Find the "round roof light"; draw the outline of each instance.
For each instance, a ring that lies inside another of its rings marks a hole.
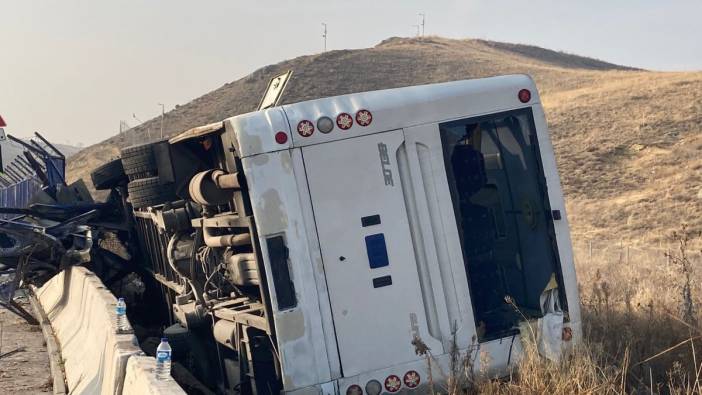
[[[349,386],[346,392],[346,395],[361,395],[364,393],[363,392],[360,386],[355,384],[354,384],[350,386]]]
[[[298,123],[297,128],[297,132],[303,137],[307,137],[311,136],[314,132],[315,129],[313,123],[308,120],[303,120]]]
[[[324,116],[317,120],[317,127],[321,133],[329,133],[333,130],[334,126],[334,123],[330,117]]]
[[[371,123],[373,119],[372,113],[368,110],[362,109],[357,112],[355,117],[356,123],[360,125],[365,127],[371,124]]]
[[[526,103],[530,101],[531,99],[531,92],[527,89],[522,89],[518,92],[518,96],[519,100],[523,103]]]
[[[366,392],[367,395],[379,395],[382,391],[382,384],[377,380],[371,380],[366,384],[365,388]]]
[[[419,385],[421,380],[420,377],[419,373],[413,370],[411,370],[404,374],[403,381],[406,387],[411,388],[415,388]]]
[[[385,388],[388,392],[393,393],[397,392],[401,389],[402,383],[401,379],[396,375],[389,375],[385,380],[384,384]]]
[[[285,132],[281,131],[280,131],[275,134],[275,141],[279,144],[284,144],[287,142],[288,138],[287,134]]]
[[[342,113],[337,116],[336,121],[337,126],[342,130],[346,130],[350,129],[353,125],[353,118],[350,114],[346,113]]]

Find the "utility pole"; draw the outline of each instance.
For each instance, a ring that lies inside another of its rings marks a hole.
[[[147,126],[147,135],[148,141],[151,141],[150,128],[150,126]],[[143,125],[143,123],[133,112],[133,117],[139,124]]]
[[[129,125],[124,120],[120,120],[120,125],[119,132],[120,130],[120,135],[124,133],[128,130],[129,130]],[[129,136],[126,136],[127,142],[129,142]]]
[[[161,103],[158,103],[158,105],[160,105],[162,110],[161,119],[161,125],[160,136],[162,140],[163,138],[164,118],[165,109],[165,105]]]
[[[424,13],[420,13],[417,15],[421,16],[421,35],[423,38],[425,31],[425,19],[426,15]]]
[[[324,41],[324,52],[328,51],[327,50],[327,24],[325,23],[321,23],[324,29],[323,32],[322,36]]]

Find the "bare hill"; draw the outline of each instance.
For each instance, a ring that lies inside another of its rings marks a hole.
[[[638,70],[597,60],[531,46],[476,40],[454,40],[431,37],[421,39],[391,38],[372,48],[356,50],[342,50],[300,57],[262,68],[245,77],[206,94],[166,114],[165,129],[169,135],[197,126],[254,110],[269,79],[277,73],[293,68],[294,75],[283,98],[284,103],[362,91],[513,73],[528,73],[537,81],[545,107],[567,198],[569,214],[577,237],[654,241],[683,221],[702,231],[702,72],[666,73]],[[71,179],[86,178],[91,168],[118,154],[118,148],[145,139],[148,127],[154,132],[160,129],[160,119],[153,120],[84,150],[72,157],[68,164]]]
[[[51,142],[54,147],[59,150],[62,154],[68,158],[74,155],[82,150],[84,148],[76,146],[67,144],[63,144],[54,142]],[[36,138],[15,136],[29,144],[32,139],[36,140]]]
[[[80,147],[66,144],[62,144],[58,143],[60,144],[53,144],[60,152],[68,158],[69,158],[82,150],[82,148]]]

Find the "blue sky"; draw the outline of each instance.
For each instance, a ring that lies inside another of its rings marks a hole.
[[[645,0],[618,0],[562,1],[542,0],[450,1],[385,0],[365,1],[247,1],[225,0],[196,1],[174,0],[0,0],[0,113],[8,123],[7,131],[20,136],[40,131],[54,141],[91,144],[115,134],[121,119],[136,125],[133,113],[142,121],[160,115],[160,103],[171,109],[265,65],[302,55],[320,52],[322,48],[321,22],[328,23],[328,49],[359,48],[373,46],[388,36],[414,36],[419,11],[426,13],[426,34],[458,38],[479,38],[530,44],[598,58],[615,63],[657,70],[702,70],[702,2],[690,0],[669,2]]]

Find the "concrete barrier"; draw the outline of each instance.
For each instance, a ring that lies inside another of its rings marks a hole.
[[[128,334],[116,334],[115,312],[116,298],[93,273],[83,267],[70,267],[54,277],[37,290],[37,297],[49,320],[60,346],[69,394],[113,394],[118,395],[122,393],[128,358],[141,353],[136,337]]]
[[[127,364],[126,373],[124,383],[123,395],[150,395],[173,394],[177,395],[186,393],[174,380],[165,381],[156,380],[155,376],[153,371],[156,365],[155,358],[144,356],[131,356]]]
[[[39,302],[36,296],[37,287],[31,286],[32,292],[29,298],[34,314],[38,321],[41,328],[49,358],[49,362],[53,385],[53,395],[67,395],[65,376],[59,346],[49,320]]]

